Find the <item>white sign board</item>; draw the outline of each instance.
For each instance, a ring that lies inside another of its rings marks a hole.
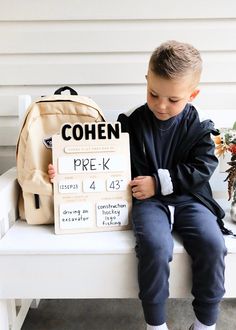
[[[56,171],[56,175],[54,179],[54,207],[55,229],[56,234],[120,230],[130,229],[130,223],[129,217],[130,213],[132,197],[129,182],[131,178],[130,165],[129,138],[128,133],[121,133],[121,128],[119,123],[86,123],[66,124],[62,126],[60,135],[53,136],[53,161]]]

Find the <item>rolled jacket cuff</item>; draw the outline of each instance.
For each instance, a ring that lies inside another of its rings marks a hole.
[[[170,170],[164,169],[159,169],[158,171],[158,175],[160,183],[161,189],[161,194],[165,196],[165,195],[169,195],[169,194],[173,193],[173,186],[171,178],[169,171]]]

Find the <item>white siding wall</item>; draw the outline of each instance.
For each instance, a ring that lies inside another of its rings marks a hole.
[[[204,62],[204,69],[201,86],[201,93],[196,102],[197,106],[211,115],[218,127],[230,127],[236,118],[236,0],[200,0],[196,1],[184,0],[180,1],[138,0],[85,0],[44,0],[40,1],[24,0],[0,0],[1,7],[0,14],[0,173],[15,164],[15,147],[17,136],[17,95],[22,94],[29,94],[34,97],[53,93],[56,88],[63,85],[70,85],[82,94],[92,97],[100,106],[109,120],[115,119],[117,112],[125,111],[145,101],[145,75],[150,54],[155,47],[167,39],[175,39],[192,43],[201,51]]]

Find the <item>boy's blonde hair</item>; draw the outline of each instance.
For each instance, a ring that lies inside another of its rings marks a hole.
[[[194,86],[198,84],[200,79],[202,68],[202,60],[199,51],[191,45],[186,43],[171,40],[161,44],[158,48],[155,49],[151,56],[149,63],[149,69],[155,74],[163,78],[170,79],[175,79],[182,78],[185,76],[192,75],[193,82]]]

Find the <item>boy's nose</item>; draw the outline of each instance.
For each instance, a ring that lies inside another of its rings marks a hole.
[[[166,108],[166,103],[164,99],[159,99],[156,104],[157,107],[161,110],[165,110]]]

